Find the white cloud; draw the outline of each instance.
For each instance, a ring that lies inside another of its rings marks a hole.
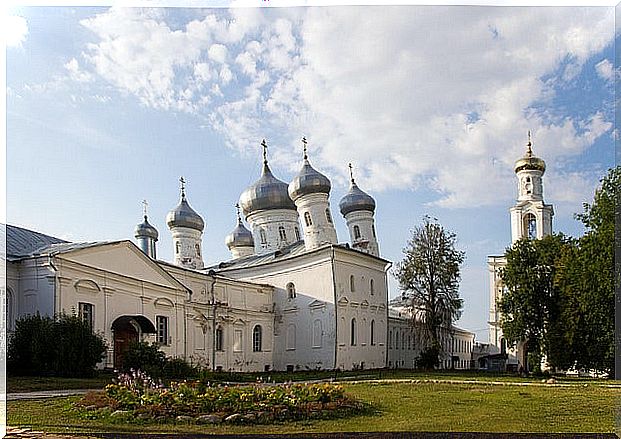
[[[608,59],[604,59],[594,66],[596,71],[600,77],[606,80],[610,81],[614,79],[614,66]]]
[[[299,137],[309,137],[312,161],[339,183],[346,183],[346,162],[354,161],[359,183],[369,191],[415,188],[425,185],[437,190],[436,205],[453,208],[505,203],[514,197],[513,163],[524,151],[527,130],[532,129],[536,152],[551,165],[582,153],[613,126],[600,112],[584,118],[551,116],[551,112],[532,105],[553,102],[554,86],[573,79],[590,57],[602,51],[613,39],[613,14],[610,8],[580,8],[332,7],[326,8],[234,9],[225,14],[209,14],[177,30],[170,29],[163,16],[143,10],[112,9],[82,22],[97,38],[84,53],[101,77],[127,92],[135,94],[146,106],[205,113],[212,126],[224,135],[229,146],[255,155],[261,137],[270,140],[273,164],[293,169],[299,164]],[[580,185],[592,179],[578,178],[559,167],[549,173],[566,181],[568,197],[581,197]],[[613,75],[606,59],[595,67],[600,75]]]
[[[25,18],[18,16],[4,16],[3,24],[6,46],[9,47],[21,47],[27,36],[29,31],[27,22]]]
[[[78,82],[89,82],[92,78],[91,74],[85,71],[81,70],[78,61],[74,58],[73,58],[64,65],[64,68],[68,71],[71,78],[72,79]]]

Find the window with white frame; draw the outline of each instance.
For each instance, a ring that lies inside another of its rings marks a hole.
[[[357,342],[356,331],[356,319],[352,317],[351,324],[350,343],[353,346],[355,346]]]
[[[162,345],[168,345],[169,336],[169,332],[168,317],[166,316],[156,316],[157,342]]]
[[[253,352],[261,352],[262,350],[262,328],[260,325],[256,325],[253,330]]]
[[[284,226],[279,226],[278,231],[279,229],[279,236],[281,241],[286,242],[287,242],[287,238],[286,233]]]
[[[312,222],[311,217],[309,212],[305,212],[304,215],[305,222],[306,226],[311,226],[312,224]]]

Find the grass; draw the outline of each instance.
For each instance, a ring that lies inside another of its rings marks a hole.
[[[615,415],[621,395],[621,389],[595,385],[564,387],[534,386],[493,386],[480,384],[412,383],[353,383],[344,385],[347,392],[357,399],[370,403],[373,408],[371,413],[340,419],[294,422],[275,425],[235,426],[204,426],[184,424],[108,423],[80,418],[70,405],[79,397],[57,398],[49,400],[24,400],[8,402],[8,425],[25,425],[51,432],[175,432],[179,433],[210,432],[222,434],[327,432],[332,431],[448,431],[530,432],[615,432]]]
[[[56,390],[81,389],[100,389],[111,382],[116,375],[110,372],[99,372],[97,376],[92,378],[72,378],[50,377],[35,377],[25,376],[21,377],[13,376],[7,376],[7,392],[12,393],[31,392],[35,391]]]

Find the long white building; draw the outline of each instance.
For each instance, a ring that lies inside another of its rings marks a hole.
[[[208,368],[236,371],[381,368],[386,367],[412,367],[415,349],[406,360],[399,355],[406,351],[403,334],[400,343],[391,342],[390,334],[400,334],[408,318],[389,313],[387,275],[391,262],[381,257],[374,224],[375,200],[357,186],[352,173],[349,191],[339,202],[339,210],[347,224],[349,235],[347,243],[338,243],[330,201],[331,181],[310,165],[304,140],[304,158],[302,168],[289,185],[274,176],[267,160],[267,145],[263,142],[263,166],[260,178],[240,195],[239,206],[250,228],[245,227],[239,208],[235,229],[224,239],[232,258],[207,268],[203,260],[202,237],[205,225],[203,218],[190,207],[183,178],[179,204],[167,214],[166,223],[173,237],[173,263],[157,260],[156,249],[159,233],[149,222],[145,211],[144,219],[135,229],[136,244],[130,241],[71,243],[43,234],[13,226],[7,226],[7,330],[12,332],[17,318],[38,312],[44,315],[75,312],[88,321],[108,342],[108,352],[102,367],[119,367],[128,344],[134,340],[157,341],[168,356],[185,358]],[[451,352],[443,367],[466,367],[466,357],[456,356],[454,346],[466,346],[473,337],[472,333],[456,329],[447,332],[447,352]]]

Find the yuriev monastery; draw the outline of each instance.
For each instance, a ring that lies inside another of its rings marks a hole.
[[[387,276],[392,263],[382,257],[374,222],[375,200],[357,186],[352,174],[349,190],[338,205],[349,232],[348,243],[338,243],[330,201],[331,180],[310,165],[304,140],[303,166],[289,185],[274,176],[267,162],[267,146],[264,141],[262,176],[242,193],[239,202],[247,228],[238,209],[236,226],[225,239],[232,259],[209,267],[204,266],[202,236],[205,224],[202,217],[190,207],[183,178],[179,203],[165,218],[173,240],[174,261],[161,261],[156,258],[157,231],[148,221],[147,214],[135,230],[136,245],[131,240],[74,243],[14,226],[7,226],[7,331],[14,330],[16,318],[39,312],[43,315],[76,312],[107,340],[108,351],[102,367],[118,367],[131,340],[157,341],[168,356],[184,358],[215,370],[245,371],[413,367],[421,348],[420,331],[411,324],[403,307],[389,306]],[[455,327],[447,328],[441,367],[470,368],[475,334]]]

